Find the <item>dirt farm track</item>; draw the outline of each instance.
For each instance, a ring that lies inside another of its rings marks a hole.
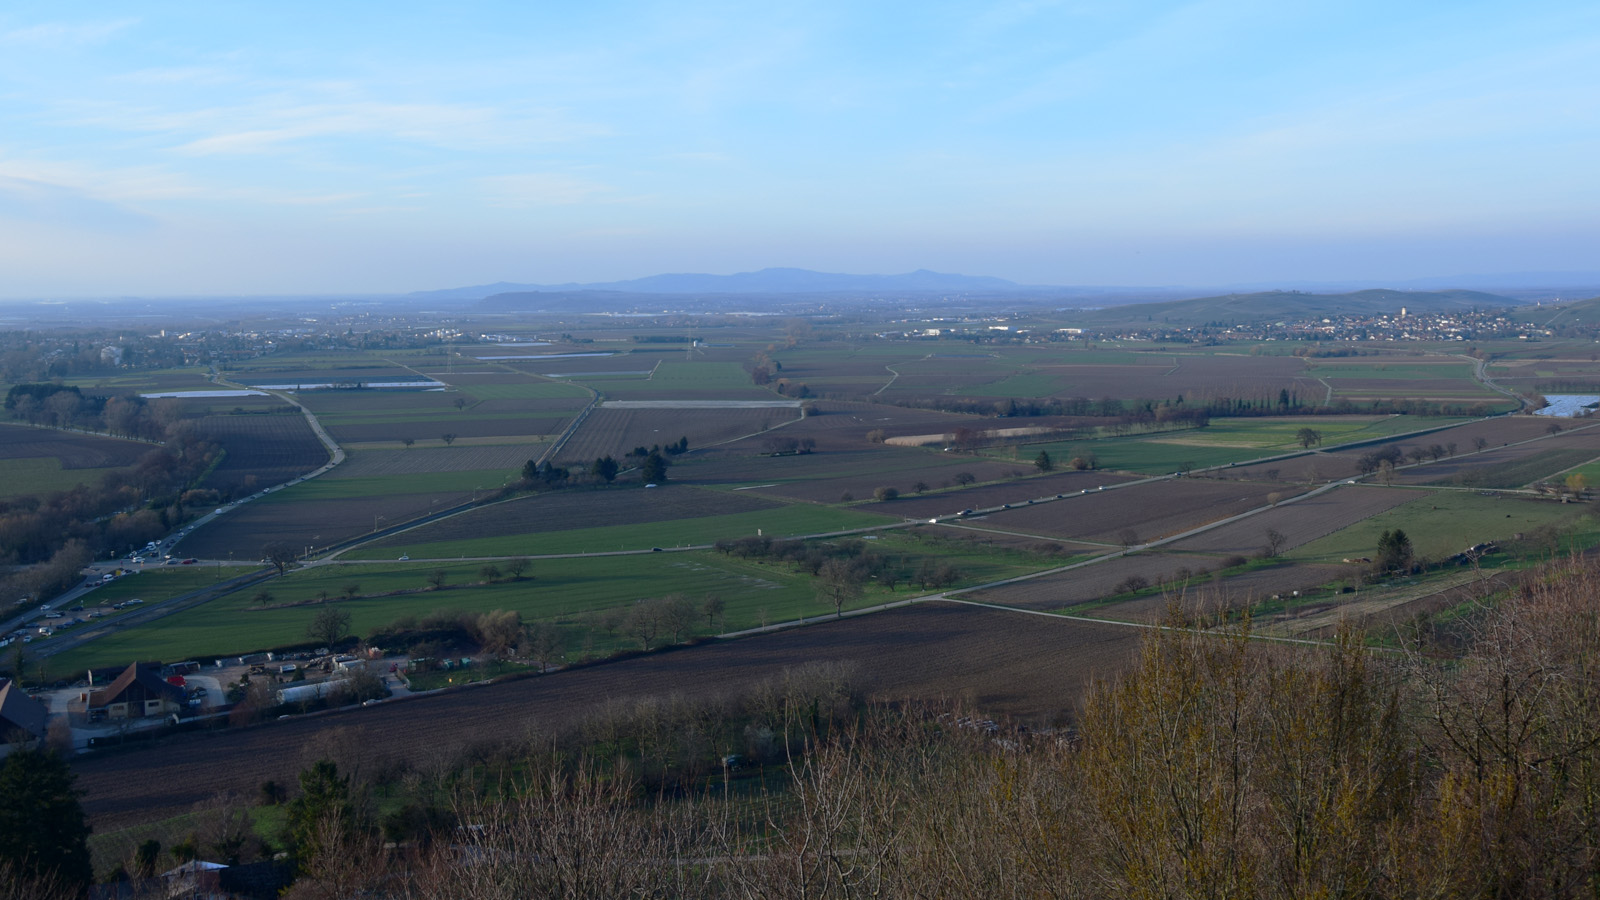
[[[560,730],[610,700],[667,695],[708,696],[747,686],[786,668],[814,661],[853,662],[857,687],[877,699],[968,697],[989,713],[1045,724],[1070,711],[1092,679],[1113,675],[1131,661],[1142,632],[1130,627],[1080,623],[936,601],[873,615],[724,642],[717,642],[539,677],[454,691],[310,718],[271,722],[252,728],[171,738],[155,746],[74,761],[86,812],[98,832],[181,814],[218,792],[232,790],[252,797],[265,779],[293,782],[294,774],[336,745],[374,763],[399,760],[420,764],[456,747]]]

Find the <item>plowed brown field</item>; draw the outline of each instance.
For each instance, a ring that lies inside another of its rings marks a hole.
[[[780,503],[741,493],[717,492],[674,484],[648,491],[632,486],[597,490],[573,490],[520,498],[431,523],[378,542],[377,546],[408,546],[417,544],[665,521],[757,511],[778,507]]]
[[[1419,491],[1358,485],[1338,487],[1324,494],[1278,507],[1170,544],[1165,549],[1231,555],[1253,555],[1264,546],[1267,530],[1275,530],[1284,536],[1283,550],[1293,549],[1423,495]]]
[[[420,764],[458,746],[567,729],[611,699],[669,695],[717,695],[801,664],[830,660],[854,664],[858,688],[880,699],[965,697],[986,714],[1038,722],[1055,720],[1077,707],[1091,678],[1112,676],[1129,663],[1140,639],[1137,628],[1100,626],[955,604],[929,603],[883,613],[727,642],[713,643],[544,677],[463,690],[318,717],[275,722],[247,730],[176,737],[156,747],[80,759],[73,763],[90,821],[99,832],[184,813],[197,802],[229,789],[252,797],[266,778],[292,783],[295,773],[334,746],[348,747],[370,760],[404,760]]]
[[[283,482],[313,470],[327,462],[328,452],[314,434],[305,418],[297,412],[293,414],[267,415],[218,415],[195,420],[198,433],[218,443],[228,452],[222,462],[206,479],[205,486],[233,492],[247,492]]]
[[[990,514],[986,520],[989,527],[1066,539],[1116,542],[1123,531],[1130,528],[1141,544],[1267,505],[1269,493],[1277,493],[1286,498],[1304,490],[1298,486],[1232,482],[1183,478],[1123,487]]]
[[[153,445],[141,442],[32,427],[6,424],[0,426],[0,459],[57,458],[62,469],[86,469],[120,467],[134,464],[146,453],[157,448]]]
[[[1025,580],[963,595],[974,600],[1030,609],[1053,610],[1100,599],[1116,593],[1116,587],[1132,576],[1141,576],[1152,584],[1181,576],[1184,569],[1191,573],[1214,570],[1224,561],[1222,557],[1148,552],[1085,566],[1067,571]]]

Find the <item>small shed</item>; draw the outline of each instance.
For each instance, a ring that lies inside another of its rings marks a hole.
[[[161,677],[159,665],[151,663],[133,663],[107,687],[89,694],[86,706],[91,719],[97,718],[97,713],[111,719],[161,716],[186,709],[187,696],[183,688],[170,684]]]
[[[47,709],[40,703],[27,695],[14,681],[8,681],[0,689],[0,739],[4,739],[16,732],[25,732],[34,739],[43,739],[46,734]]]

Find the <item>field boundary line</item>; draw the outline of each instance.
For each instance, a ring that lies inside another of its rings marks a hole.
[[[884,368],[892,373],[891,379],[874,392],[867,396],[877,396],[881,394],[891,386],[898,378],[900,374],[891,364],[885,364]],[[930,359],[934,354],[930,353],[922,357],[919,361]]]
[[[1326,390],[1323,406],[1326,407],[1331,406],[1334,392],[1333,386],[1323,377],[1317,375],[1316,380],[1324,386]]]
[[[973,606],[997,611],[1039,616],[1091,624],[1118,626],[1147,630],[1186,633],[1213,637],[1230,635],[1215,630],[1097,618],[1039,610],[1031,610],[978,601],[942,596],[927,598],[928,600]],[[1252,630],[1247,639],[1312,646],[1327,646],[1329,642],[1310,639],[1260,634]]]
[[[795,407],[797,414],[794,418],[777,423],[771,427],[715,442],[699,447],[691,448],[682,455],[688,455],[696,452],[739,441],[764,434],[768,434],[781,428],[790,426],[807,418],[803,408]]]
[[[946,522],[940,521],[940,525],[986,534],[992,534],[1010,536],[1059,543],[1067,542],[1099,547],[1113,548],[1118,545],[1097,541],[1082,540],[989,528],[983,528],[960,522]]]
[[[588,404],[549,445],[543,453],[538,458],[536,465],[541,465],[554,459],[555,454],[560,450],[577,431],[593,410],[599,406],[601,399],[598,392],[594,392]]]

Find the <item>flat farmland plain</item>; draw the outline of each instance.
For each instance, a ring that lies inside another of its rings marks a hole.
[[[1204,427],[1151,436],[1148,440],[1257,449],[1266,453],[1284,453],[1302,449],[1299,432],[1308,427],[1321,435],[1320,446],[1327,447],[1350,442],[1372,440],[1418,429],[1418,419],[1409,416],[1383,415],[1379,416],[1316,416],[1256,417],[1236,419],[1213,419]],[[1472,419],[1430,418],[1425,421],[1431,424],[1467,423]]]
[[[338,747],[356,756],[338,761],[342,770],[358,763],[405,762],[414,764],[475,745],[565,732],[611,701],[673,696],[720,697],[795,667],[818,662],[850,665],[857,688],[879,700],[963,698],[985,713],[1043,725],[1070,719],[1093,680],[1115,676],[1131,663],[1141,638],[1136,628],[1075,622],[945,603],[926,603],[881,614],[694,647],[543,676],[304,719],[271,722],[254,728],[173,738],[153,747],[73,761],[90,824],[102,832],[188,812],[194,804],[226,790],[253,796],[265,779],[291,783],[299,770]]]
[[[967,599],[1026,609],[1045,610],[1062,610],[1091,603],[1115,595],[1130,576],[1144,578],[1151,584],[1165,581],[1202,578],[1222,565],[1225,557],[1155,552],[1143,552],[964,594]]]
[[[966,508],[980,509],[1000,506],[1007,503],[1026,504],[1028,500],[1051,497],[1057,494],[1072,494],[1132,480],[1130,476],[1098,471],[1082,471],[1016,479],[993,484],[983,484],[955,491],[943,491],[921,495],[904,495],[896,500],[873,506],[883,512],[919,518],[948,515]]]
[[[861,402],[822,400],[814,402],[815,412],[784,428],[782,437],[815,440],[818,452],[871,449],[875,445],[867,435],[880,430],[888,437],[911,435],[953,433],[961,428],[981,428],[993,424],[993,420],[936,411]],[[753,455],[764,451],[765,436],[756,436],[717,448],[716,452],[734,455]]]
[[[590,412],[576,432],[561,449],[563,459],[585,461],[608,455],[619,458],[634,448],[670,444],[686,436],[690,448],[727,441],[770,429],[780,424],[798,420],[798,409],[617,409],[601,407]]]
[[[1168,545],[1170,550],[1232,555],[1253,555],[1265,547],[1267,530],[1277,531],[1283,538],[1282,550],[1293,549],[1400,505],[1418,499],[1418,492],[1406,489],[1347,485],[1338,487],[1326,493],[1269,509],[1240,521],[1221,526]]]
[[[328,461],[328,452],[312,431],[304,416],[295,411],[291,414],[256,415],[216,415],[193,421],[198,434],[221,445],[226,451],[226,456],[206,479],[205,486],[233,493],[247,492],[284,482],[316,469]]]
[[[1134,472],[1151,475],[1204,468],[1257,459],[1269,452],[1257,448],[1210,444],[1186,439],[1187,431],[1167,438],[1151,437],[1127,437],[1088,440],[1046,441],[1026,445],[1026,450],[1036,456],[1040,452],[1048,453],[1057,466],[1065,466],[1076,458],[1091,459],[1098,468]]]
[[[657,365],[669,356],[675,361],[683,359],[682,353],[632,353],[625,351],[609,351],[590,349],[577,352],[593,355],[575,356],[560,356],[549,354],[504,361],[506,366],[519,372],[582,382],[591,378],[606,379],[622,372],[646,375],[653,371]]]
[[[328,391],[298,395],[301,402],[314,411],[329,433],[342,443],[358,443],[437,439],[447,433],[466,438],[545,436],[561,432],[569,418],[588,404],[588,394],[573,386],[536,382],[476,387],[484,396],[462,391],[385,392],[381,391]]]
[[[148,393],[172,391],[214,390],[218,387],[209,381],[200,369],[169,369],[123,372],[112,375],[90,375],[64,378],[63,383],[78,386],[93,394]]]
[[[404,544],[402,548],[414,557],[451,558],[481,556],[516,556],[557,554],[591,554],[711,545],[717,541],[763,534],[774,539],[789,538],[895,524],[896,520],[865,512],[806,504],[787,504],[778,507],[741,512],[581,528],[563,528],[502,536]],[[384,549],[363,547],[348,554],[351,558],[384,558]]]
[[[109,472],[134,465],[142,455],[158,448],[148,443],[16,425],[0,425],[0,498],[69,490],[82,485],[95,485]]]
[[[1227,477],[1269,478],[1268,470],[1277,471],[1277,478],[1287,481],[1325,481],[1345,479],[1359,475],[1358,460],[1364,455],[1389,447],[1399,448],[1403,452],[1412,447],[1427,448],[1435,444],[1447,447],[1454,443],[1457,458],[1466,462],[1481,438],[1487,448],[1546,436],[1549,423],[1532,416],[1503,416],[1466,423],[1423,433],[1399,436],[1346,449],[1316,452],[1291,458],[1229,468]],[[1432,420],[1419,417],[1407,417],[1420,429],[1426,429]]]
[[[1510,541],[1519,533],[1530,533],[1545,525],[1563,527],[1578,523],[1588,509],[1588,504],[1565,504],[1549,498],[1502,494],[1484,496],[1474,491],[1424,491],[1415,499],[1289,551],[1287,557],[1312,562],[1336,562],[1344,558],[1373,557],[1382,530],[1403,529],[1411,539],[1417,556],[1440,560],[1484,541]]]
[[[742,513],[780,508],[784,504],[743,494],[703,490],[678,484],[650,490],[631,486],[589,490],[577,489],[523,497],[454,516],[376,541],[376,547],[402,547],[453,541],[470,541],[538,533],[637,524]]]
[[[344,463],[325,474],[322,478],[339,479],[389,477],[446,472],[495,471],[516,472],[529,460],[537,457],[545,445],[537,442],[414,447],[407,449],[363,449],[350,451]]]
[[[314,412],[325,425],[338,423],[346,417],[378,416],[392,413],[413,414],[430,411],[442,414],[459,414],[453,404],[459,394],[443,391],[329,391],[306,392],[295,397],[300,403]]]
[[[521,437],[548,437],[561,433],[573,414],[563,410],[541,412],[509,413],[488,417],[472,414],[393,416],[326,426],[330,432],[339,442],[364,443],[415,440],[437,440],[447,433],[466,438]]]
[[[661,360],[646,379],[612,381],[604,377],[593,378],[580,376],[575,379],[603,391],[608,399],[770,399],[775,400],[786,399],[769,388],[756,385],[738,362],[686,362],[681,360]]]
[[[1457,485],[1475,487],[1514,489],[1551,478],[1563,471],[1593,461],[1600,451],[1584,448],[1547,446],[1541,443],[1503,448],[1464,458],[1455,458],[1406,469],[1396,474],[1395,482],[1407,484]]]
[[[1063,539],[1114,543],[1125,529],[1134,531],[1139,544],[1175,534],[1225,518],[1269,505],[1269,494],[1278,493],[1284,499],[1304,490],[1296,486],[1230,482],[1184,478],[1109,489],[1067,499],[992,513],[986,518],[991,527]]]
[[[151,443],[19,425],[0,424],[0,460],[46,458],[58,461],[61,470],[113,468],[132,465],[142,456],[156,447]]]
[[[322,548],[372,532],[375,526],[387,527],[468,501],[474,495],[472,490],[443,490],[426,493],[343,496],[297,501],[284,496],[293,492],[292,488],[237,507],[186,537],[180,544],[182,554],[210,559],[260,559],[267,544],[282,541],[296,548],[311,546]]]
[[[345,384],[358,382],[401,383],[426,381],[425,377],[409,369],[392,365],[359,363],[347,365],[330,365],[325,367],[287,366],[257,366],[248,371],[228,373],[229,380],[248,385],[315,385],[332,383]]]
[[[485,581],[480,561],[388,561],[297,569],[263,584],[272,597],[266,604],[257,601],[259,586],[237,591],[197,607],[103,637],[52,658],[52,671],[67,674],[91,666],[111,666],[135,658],[186,659],[239,655],[303,642],[307,624],[326,603],[350,615],[350,633],[369,636],[405,616],[423,618],[440,611],[473,616],[497,610],[518,611],[525,622],[553,622],[563,629],[564,649],[575,658],[584,651],[637,650],[637,638],[605,630],[586,614],[599,610],[630,607],[640,599],[678,593],[696,602],[713,593],[727,604],[718,626],[733,630],[833,613],[833,606],[816,594],[813,578],[786,565],[768,566],[708,552],[535,560],[523,577]],[[886,591],[872,591],[846,609],[900,599]],[[427,579],[442,571],[446,585],[435,590]],[[697,634],[710,628],[703,618],[693,625]],[[155,594],[142,595],[149,602],[162,595],[154,583]],[[355,597],[345,597],[349,585],[355,585]]]
[[[1304,593],[1358,573],[1356,566],[1327,564],[1313,565],[1284,563],[1276,566],[1194,581],[1168,595],[1157,593],[1099,607],[1091,613],[1096,617],[1153,624],[1158,623],[1166,616],[1169,604],[1176,600],[1187,614],[1201,617],[1255,605],[1275,595],[1286,595],[1296,591]]]
[[[933,488],[952,485],[959,474],[968,473],[978,482],[1006,479],[1037,471],[1030,465],[882,445],[869,445],[873,449],[765,457],[730,458],[726,456],[690,459],[672,470],[672,478],[697,484],[748,486],[749,492],[819,503],[839,502],[847,491],[856,500],[870,499],[877,487],[892,487],[909,496],[919,481]],[[885,507],[885,514],[899,515]],[[791,436],[786,428],[780,434]]]
[[[1304,427],[1320,432],[1324,445],[1371,439],[1417,428],[1415,418],[1396,416],[1337,417],[1300,416],[1213,420],[1205,427],[1119,437],[1077,440],[1046,440],[1024,446],[1024,456],[1044,450],[1061,466],[1075,457],[1093,457],[1099,467],[1150,474],[1158,474],[1229,465],[1301,450],[1297,432]],[[1327,466],[1327,478],[1337,477],[1351,467],[1341,462]],[[1278,468],[1297,471],[1297,463],[1292,461]]]

